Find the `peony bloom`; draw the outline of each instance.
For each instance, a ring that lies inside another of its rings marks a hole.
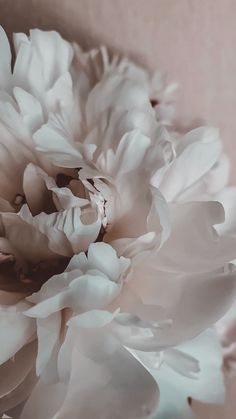
[[[173,108],[169,98],[174,86],[166,86],[162,78],[150,77],[147,72],[127,60],[111,58],[104,47],[85,54],[77,45],[71,45],[54,32],[31,31],[29,37],[19,33],[14,39],[16,58],[12,72],[10,49],[5,34],[1,29],[0,42],[5,53],[0,68],[0,127],[1,131],[0,146],[1,175],[0,186],[0,294],[1,376],[0,411],[4,412],[26,401],[22,412],[18,416],[22,419],[63,419],[69,417],[76,419],[134,419],[175,417],[190,419],[193,413],[188,398],[210,403],[222,402],[224,393],[220,344],[212,326],[230,309],[236,294],[236,275],[232,261],[235,257],[234,225],[223,202],[229,167],[217,130],[201,127],[182,135],[171,124]],[[210,380],[217,381],[214,392],[209,384]]]

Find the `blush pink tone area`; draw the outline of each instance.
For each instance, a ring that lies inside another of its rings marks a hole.
[[[128,56],[152,70],[159,69],[168,72],[168,79],[179,82],[176,105],[177,115],[183,127],[193,127],[203,123],[219,127],[223,141],[232,161],[232,181],[236,181],[236,170],[235,166],[236,102],[235,80],[236,68],[236,29],[235,25],[236,13],[236,1],[229,0],[103,0],[0,0],[0,22],[11,38],[12,32],[26,31],[30,28],[37,27],[41,29],[54,29],[60,32],[65,38],[79,42],[85,48],[103,44],[123,55]],[[227,393],[225,407],[207,407],[200,405],[193,405],[200,419],[234,419],[236,408],[236,378],[231,378],[227,383]]]

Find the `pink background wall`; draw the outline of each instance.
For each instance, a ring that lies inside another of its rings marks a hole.
[[[158,68],[168,71],[170,80],[174,79],[180,82],[180,86],[178,98],[178,113],[181,120],[204,121],[219,127],[227,149],[232,154],[234,150],[234,139],[236,132],[236,119],[234,115],[236,111],[235,77],[236,73],[236,4],[235,0],[0,0],[0,21],[9,32],[24,30],[34,27],[57,29],[67,38],[76,40],[86,47],[104,43],[116,50],[132,57],[152,69]]]
[[[236,0],[231,0],[0,0],[0,22],[10,34],[14,31],[21,31],[34,27],[59,30],[65,38],[76,40],[84,46],[88,47],[104,43],[120,53],[126,54],[152,69],[168,70],[169,79],[179,81],[180,85],[177,105],[178,115],[182,123],[187,120],[193,125],[202,121],[219,127],[227,150],[231,156],[233,166],[235,166],[236,151],[235,146],[236,124],[236,23]],[[213,408],[202,411],[202,419],[235,419],[236,404],[232,382],[229,387],[227,405],[222,409]],[[232,179],[236,179],[236,169],[233,168]]]

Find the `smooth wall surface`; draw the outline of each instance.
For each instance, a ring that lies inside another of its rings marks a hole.
[[[196,125],[202,122],[219,126],[226,150],[230,153],[233,167],[231,179],[236,181],[236,152],[235,148],[236,124],[236,0],[230,0],[0,0],[0,21],[11,37],[12,31],[26,31],[30,28],[55,29],[68,39],[75,40],[86,48],[103,43],[118,52],[129,56],[151,69],[160,69],[168,72],[169,80],[177,80],[180,84],[177,105],[177,112],[182,124]],[[235,387],[232,381],[229,385],[226,407],[222,408],[197,408],[202,419],[234,419],[236,415]]]
[[[66,38],[76,40],[86,48],[103,43],[115,50],[128,55],[152,69],[158,68],[168,71],[169,79],[177,80],[180,84],[178,99],[178,113],[183,124],[187,121],[193,125],[202,121],[218,126],[221,131],[227,150],[233,155],[235,146],[236,124],[236,91],[235,86],[236,64],[236,0],[50,0],[0,0],[0,20],[10,34],[14,31],[23,31],[33,27],[59,30]]]

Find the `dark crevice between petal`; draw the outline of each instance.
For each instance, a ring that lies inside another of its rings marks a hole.
[[[59,260],[55,260],[47,262],[42,262],[28,268],[27,271],[20,270],[16,268],[16,265],[14,260],[7,261],[0,264],[0,290],[10,292],[17,292],[29,294],[33,292],[37,292],[41,287],[48,279],[54,275],[62,273],[65,269],[69,262],[69,258],[63,258]]]

